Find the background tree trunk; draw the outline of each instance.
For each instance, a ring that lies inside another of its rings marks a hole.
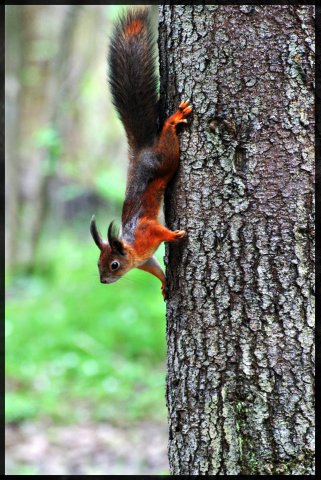
[[[106,19],[101,6],[57,5],[32,5],[14,6],[8,5],[6,9],[6,168],[7,173],[6,190],[7,210],[6,223],[6,255],[7,265],[10,271],[30,271],[35,268],[39,242],[44,229],[54,189],[59,175],[63,177],[62,156],[74,158],[84,146],[81,142],[85,136],[84,131],[88,130],[88,117],[81,122],[78,113],[83,106],[82,90],[92,71],[92,67],[99,57],[92,54],[97,49],[99,38],[91,32],[104,31]],[[50,20],[50,28],[48,28],[48,16]],[[85,39],[92,38],[91,43]]]
[[[25,179],[23,187],[24,205],[21,228],[24,233],[24,244],[23,255],[20,255],[19,261],[27,271],[33,268],[38,244],[49,206],[49,186],[56,173],[57,162],[60,156],[62,140],[65,102],[70,91],[75,88],[75,84],[71,84],[72,74],[72,67],[70,61],[74,31],[77,25],[79,15],[82,11],[81,7],[72,5],[67,6],[53,5],[48,11],[48,6],[27,5],[22,7],[24,18],[24,32],[29,48],[27,59],[28,66],[33,65],[42,81],[41,85],[36,82],[24,88],[23,114],[31,118],[29,122],[25,120],[24,124],[30,138],[28,146],[24,153],[23,163],[25,171]],[[40,56],[35,46],[45,40],[47,33],[43,28],[42,17],[52,14],[54,20],[53,24],[56,35],[55,42],[55,51],[54,55],[48,45],[43,50]],[[41,133],[41,139],[35,139],[37,128]]]
[[[23,47],[24,49],[22,34],[22,7],[17,5],[12,5],[8,10],[7,5],[5,10],[6,22],[6,40],[5,44],[6,78],[5,89],[6,131],[5,156],[11,160],[6,163],[6,182],[5,195],[7,208],[5,236],[6,250],[6,264],[14,269],[17,249],[17,242],[19,231],[19,209],[21,198],[19,190],[19,183],[20,159],[21,155],[18,147],[20,139],[21,127],[21,118],[19,114],[19,106],[21,103],[21,89],[17,79],[21,74],[23,66]]]
[[[314,151],[313,80],[314,6],[165,6],[160,7],[160,53],[162,113],[173,113],[181,100],[190,98],[194,109],[191,120],[181,135],[181,168],[166,194],[165,213],[168,226],[173,229],[187,228],[187,238],[182,244],[167,246],[166,260],[169,294],[167,305],[167,331],[168,353],[167,394],[169,421],[169,459],[172,474],[311,474],[313,470],[313,378],[312,374],[313,322],[313,155]]]

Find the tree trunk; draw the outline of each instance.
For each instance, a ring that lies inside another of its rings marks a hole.
[[[172,474],[232,475],[259,474],[309,474],[313,473],[313,268],[313,168],[314,138],[313,56],[314,18],[313,6],[217,6],[161,5],[160,10],[160,31],[161,107],[163,115],[173,112],[181,100],[190,99],[193,106],[192,116],[181,135],[181,167],[167,191],[165,201],[165,219],[171,229],[187,229],[187,238],[180,245],[167,245],[166,260],[169,295],[167,306],[167,339],[168,347],[167,396],[169,427],[169,460]]]

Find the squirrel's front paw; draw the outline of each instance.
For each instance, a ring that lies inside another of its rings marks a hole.
[[[186,236],[186,231],[184,230],[177,230],[173,232],[175,236],[175,240],[177,240],[181,239]]]

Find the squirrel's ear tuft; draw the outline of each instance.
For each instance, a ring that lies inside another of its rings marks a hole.
[[[109,226],[107,235],[109,244],[112,250],[116,253],[117,253],[121,255],[125,255],[126,253],[125,252],[123,243],[119,237],[119,229],[115,226],[113,221],[112,221]]]
[[[93,215],[91,219],[90,227],[90,231],[93,238],[97,246],[101,251],[104,243],[98,230],[96,224],[95,220],[95,216]]]

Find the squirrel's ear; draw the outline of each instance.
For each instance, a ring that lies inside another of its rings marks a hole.
[[[117,253],[121,255],[125,255],[126,253],[125,251],[123,242],[120,240],[119,236],[119,232],[117,228],[115,226],[113,221],[112,221],[109,226],[107,235],[109,244],[112,250]]]
[[[97,228],[95,220],[95,216],[93,215],[91,219],[90,227],[90,231],[93,238],[96,244],[101,251],[104,243],[101,237]]]

